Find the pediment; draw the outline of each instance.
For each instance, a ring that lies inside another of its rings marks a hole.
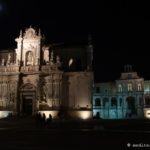
[[[35,89],[34,85],[33,85],[29,83],[22,85],[20,89],[21,90],[35,90]]]
[[[24,38],[28,39],[35,38],[37,35],[35,29],[34,30],[31,26],[30,28],[26,29],[24,36]]]

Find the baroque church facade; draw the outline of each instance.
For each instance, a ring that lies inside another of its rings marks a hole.
[[[38,112],[47,114],[46,115],[47,118],[50,113],[53,118],[57,118],[59,114],[63,115],[67,115],[69,117],[85,119],[92,118],[92,88],[93,82],[92,59],[93,48],[90,42],[86,47],[70,49],[60,48],[56,46],[53,50],[50,46],[44,45],[43,38],[39,29],[38,33],[34,28],[31,27],[25,30],[23,35],[21,30],[19,37],[14,40],[17,42],[17,48],[14,50],[1,50],[0,53],[0,117],[4,117],[10,113],[14,115],[34,115]],[[78,62],[74,60],[80,60],[80,67],[76,68],[73,64]],[[78,56],[76,51],[79,51]],[[80,55],[81,51],[83,53]],[[70,52],[73,51],[74,53]]]
[[[149,118],[150,120],[150,81],[138,76],[137,72],[134,72],[131,65],[126,65],[125,67],[125,71],[121,73],[121,75],[120,79],[116,80],[115,82],[97,83],[95,85],[93,91],[93,117],[107,119],[123,119],[144,118]]]

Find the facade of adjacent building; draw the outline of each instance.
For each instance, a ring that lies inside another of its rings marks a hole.
[[[93,94],[93,117],[96,117],[106,119],[120,119],[141,118],[150,118],[150,81],[146,80],[145,82],[144,78],[138,76],[137,72],[132,71],[132,67],[130,65],[126,65],[128,66],[125,66],[125,70],[121,75],[120,79],[116,80],[115,82],[97,83],[94,85]]]
[[[11,113],[15,115],[33,115],[38,112],[45,113],[47,118],[50,113],[53,118],[58,117],[58,114],[66,115],[70,117],[87,119],[92,117],[92,89],[93,81],[92,62],[93,48],[90,42],[84,47],[68,47],[66,48],[64,47],[45,45],[39,29],[38,33],[34,28],[31,27],[25,30],[23,35],[21,30],[19,37],[14,40],[17,42],[17,48],[14,50],[1,50],[0,53],[0,116],[3,117]]]

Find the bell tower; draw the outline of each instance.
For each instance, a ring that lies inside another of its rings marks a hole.
[[[30,26],[27,30],[26,28],[24,35],[22,35],[22,31],[20,32],[20,36],[14,40],[17,42],[16,57],[16,64],[26,66],[35,66],[40,65],[41,49],[41,36],[40,29],[38,33],[37,34],[36,30],[31,27]]]
[[[93,60],[93,51],[92,38],[91,34],[88,35],[88,40],[87,53],[87,69],[88,71],[92,71],[93,70],[92,66]]]

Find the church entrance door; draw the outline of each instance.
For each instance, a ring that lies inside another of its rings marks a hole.
[[[36,104],[35,91],[36,91],[34,86],[32,84],[28,83],[26,84],[25,84],[21,87],[20,92],[20,100],[18,104],[19,108],[19,111],[18,111],[20,115],[30,116],[34,115],[34,114],[36,111]]]
[[[24,115],[28,115],[26,116],[32,115],[33,99],[33,97],[31,96],[24,96],[23,99],[23,109],[22,110]]]

